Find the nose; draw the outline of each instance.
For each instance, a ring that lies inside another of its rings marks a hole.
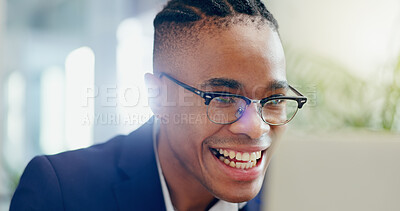
[[[246,108],[245,112],[241,118],[237,121],[229,125],[229,129],[232,133],[237,134],[242,134],[246,135],[252,139],[257,139],[259,138],[270,131],[270,126],[264,122],[258,113],[258,111],[257,104],[253,103],[252,103]]]

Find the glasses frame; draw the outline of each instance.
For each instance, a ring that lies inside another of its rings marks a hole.
[[[286,124],[292,120],[297,113],[298,110],[302,108],[307,101],[306,97],[293,87],[290,84],[289,87],[294,93],[299,96],[279,96],[267,97],[260,100],[256,100],[240,95],[228,93],[208,92],[202,91],[186,84],[165,73],[160,73],[159,78],[161,78],[164,76],[178,85],[193,93],[202,97],[205,101],[205,105],[207,105],[207,116],[210,121],[217,124],[224,124],[222,125],[232,124],[237,121],[242,117],[246,110],[248,106],[252,103],[260,104],[259,110],[258,112],[262,120],[268,125],[277,126]],[[212,99],[222,96],[227,97],[235,97],[243,99],[246,103],[246,106],[242,115],[234,121],[227,123],[221,123],[215,122],[211,120],[208,114],[208,107]],[[298,106],[296,111],[292,117],[283,123],[277,124],[270,123],[265,120],[262,114],[261,110],[267,102],[273,100],[293,100],[297,101]]]

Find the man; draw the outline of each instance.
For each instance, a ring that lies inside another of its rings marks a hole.
[[[147,74],[145,79],[150,91],[158,94],[149,102],[156,117],[129,136],[119,136],[105,143],[88,148],[52,156],[35,157],[26,168],[11,203],[11,210],[239,210],[257,210],[261,209],[260,192],[266,171],[279,135],[283,132],[285,124],[290,121],[306,101],[305,97],[288,85],[286,79],[284,54],[278,33],[276,21],[260,1],[242,1],[226,0],[194,1],[173,0],[169,2],[154,20],[155,33],[154,40],[154,74]]]

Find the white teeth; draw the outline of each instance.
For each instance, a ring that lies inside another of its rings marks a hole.
[[[261,157],[261,151],[257,151],[256,154],[256,159],[262,158]]]
[[[243,169],[247,169],[252,168],[256,166],[257,162],[256,160],[249,162],[245,163],[241,162],[237,162],[231,161],[230,160],[225,158],[222,156],[221,155],[219,159],[224,163],[229,166],[233,168]]]
[[[229,154],[230,153],[226,150],[224,150],[224,153],[223,153],[226,158]]]
[[[261,158],[262,154],[262,152],[261,151],[251,152],[237,152],[232,150],[220,149],[216,149],[216,151],[219,152],[220,156],[218,157],[220,161],[233,168],[244,169],[248,169],[256,166],[257,164],[257,159]],[[236,158],[236,162],[232,160]],[[216,154],[215,150],[213,153]],[[242,161],[244,162],[239,162]]]
[[[242,163],[238,162],[236,164],[236,168],[241,168]]]
[[[237,152],[236,155],[236,160],[241,161],[242,159],[242,154],[239,152]]]
[[[231,159],[235,158],[235,154],[237,154],[233,151],[231,151],[229,152],[229,156]]]
[[[239,161],[246,161],[255,160],[261,158],[261,151],[251,152],[237,152],[232,150],[216,149],[217,152],[219,152],[219,154],[225,156],[223,157],[233,159],[235,158]],[[213,153],[215,152],[214,150]]]
[[[250,160],[256,160],[256,153],[254,152],[253,151],[250,155]]]
[[[230,164],[230,161],[227,159],[226,160],[225,158],[224,163],[228,165]]]
[[[250,156],[249,153],[246,152],[242,154],[242,161],[249,161]]]

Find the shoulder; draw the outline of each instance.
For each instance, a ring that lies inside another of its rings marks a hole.
[[[128,135],[117,136],[104,143],[95,145],[87,148],[64,152],[59,154],[38,156],[31,160],[27,166],[21,178],[12,200],[10,210],[61,210],[69,208],[73,210],[80,207],[93,208],[112,209],[115,204],[113,192],[113,186],[118,183],[124,180],[126,176],[119,168],[122,159],[124,154],[133,154],[137,151],[149,149],[148,144],[152,146],[151,135],[151,126],[146,125]],[[137,161],[130,159],[130,165],[134,166]]]
[[[47,155],[42,157],[47,158],[51,165],[56,168],[60,168],[64,171],[70,171],[70,173],[74,173],[74,171],[79,171],[83,168],[88,169],[92,167],[96,167],[100,165],[104,167],[111,164],[115,163],[125,142],[127,142],[127,136],[121,136],[117,136],[104,143],[91,146],[87,148],[70,151],[65,152],[54,155]]]
[[[30,161],[25,169],[18,186],[11,201],[10,210],[62,210],[73,207],[73,202],[78,202],[82,205],[91,203],[90,199],[84,197],[90,196],[97,200],[99,198],[110,198],[112,192],[106,191],[119,177],[114,165],[119,152],[122,147],[125,136],[118,136],[102,144],[96,145],[88,148],[60,153],[55,155],[47,155],[37,156]],[[93,192],[98,189],[98,193]]]
[[[121,157],[121,154],[128,150],[133,153],[134,150],[145,150],[149,148],[148,146],[152,146],[151,134],[152,132],[152,124],[146,123],[145,125],[127,135],[119,135],[103,143],[91,146],[87,148],[64,152],[59,154],[46,156],[50,163],[56,168],[60,168],[60,170],[68,172],[68,174],[76,174],[84,172],[88,172],[97,173],[103,169],[107,169],[109,171],[111,167],[116,167]]]
[[[56,174],[49,161],[45,156],[39,156],[30,161],[25,170],[22,176],[19,184],[13,198],[11,202],[10,210],[47,210],[51,209],[56,210],[62,210],[63,206],[62,201],[62,196],[59,190],[60,188],[58,183],[56,179]],[[41,203],[43,200],[43,198],[49,199],[47,204]]]

